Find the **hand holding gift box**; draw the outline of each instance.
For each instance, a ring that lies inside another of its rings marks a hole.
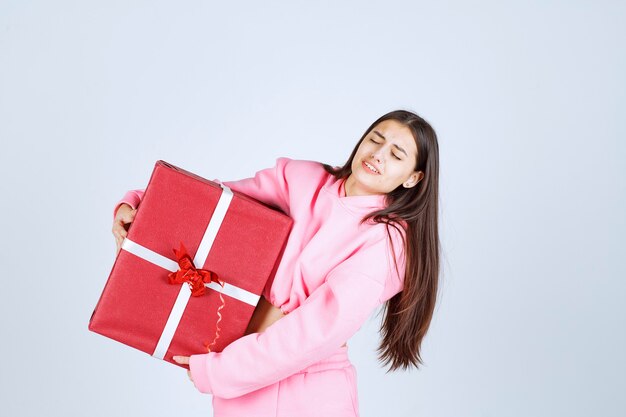
[[[189,355],[221,350],[230,343],[243,335],[265,285],[271,284],[293,221],[284,214],[258,201],[162,161],[158,161],[139,207],[125,238],[89,324],[91,330],[175,364],[172,355]]]
[[[115,238],[116,244],[116,254],[121,250],[121,246],[125,237],[127,236],[127,231],[131,224],[134,219],[137,210],[132,208],[128,204],[122,203],[116,210],[113,223],[112,232]]]

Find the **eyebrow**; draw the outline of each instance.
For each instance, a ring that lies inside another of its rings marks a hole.
[[[406,151],[398,145],[394,144],[395,147],[402,152],[408,157],[408,155]],[[381,133],[376,130],[372,131],[384,140],[386,140],[386,139]]]

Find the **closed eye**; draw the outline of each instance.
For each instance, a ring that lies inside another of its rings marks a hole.
[[[392,153],[392,154],[397,160],[401,160],[402,159],[396,156],[396,155]],[[381,142],[378,142],[370,138],[370,140],[374,143],[378,144]]]

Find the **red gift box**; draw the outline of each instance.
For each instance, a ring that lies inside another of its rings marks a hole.
[[[172,360],[172,356],[206,353],[209,343],[211,351],[219,351],[244,334],[265,285],[272,280],[292,226],[292,219],[271,207],[225,186],[205,179],[163,161],[157,161],[145,193],[89,323],[90,330],[180,366]],[[206,283],[203,296],[191,296],[191,283],[171,284],[168,277],[180,269],[175,251],[183,244],[197,268],[206,270],[205,276],[217,276],[221,282]]]

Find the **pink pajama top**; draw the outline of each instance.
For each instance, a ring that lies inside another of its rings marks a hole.
[[[275,167],[262,170],[249,179],[223,182],[226,186],[280,209],[291,217],[294,222],[282,259],[272,282],[268,282],[263,292],[264,297],[287,314],[260,333],[252,333],[233,342],[221,351],[190,356],[190,369],[195,386],[201,392],[224,398],[234,398],[279,381],[333,354],[353,335],[379,306],[402,290],[405,265],[402,238],[395,228],[389,227],[393,242],[393,252],[390,245],[386,225],[369,222],[358,224],[367,213],[385,207],[384,195],[346,196],[344,182],[327,173],[320,162],[282,158],[277,159]],[[139,205],[144,191],[134,190],[126,193],[115,209],[123,202],[135,208]]]

